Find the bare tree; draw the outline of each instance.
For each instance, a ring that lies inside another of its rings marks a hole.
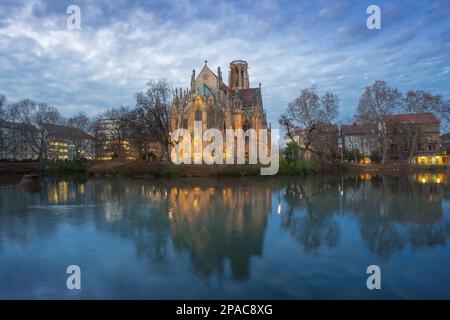
[[[386,136],[386,129],[383,120],[383,115],[391,114],[397,111],[401,108],[403,100],[402,95],[396,88],[389,87],[385,81],[377,80],[372,85],[367,87],[359,100],[356,117],[355,117],[358,122],[364,124],[378,124],[378,129],[376,133],[379,147],[382,151],[382,162],[385,163],[387,147]]]
[[[151,145],[154,141],[152,140],[152,136],[150,132],[148,127],[145,122],[140,116],[140,114],[136,108],[130,111],[125,119],[127,128],[127,135],[132,142],[136,149],[140,159],[148,160],[153,157],[155,157],[151,150]]]
[[[425,91],[420,90],[416,91],[408,91],[405,97],[402,110],[405,112],[414,114],[427,112],[432,113],[441,121],[444,126],[446,125],[445,116],[445,111],[444,113],[444,118],[442,112],[445,108],[445,101],[441,95],[434,95]],[[420,137],[426,128],[417,121],[413,123],[402,126],[404,134],[404,144],[408,152],[408,163],[412,163],[415,152],[416,152]]]
[[[100,153],[104,153],[109,155],[113,158],[117,158],[124,161],[126,157],[127,129],[127,118],[130,111],[128,107],[121,106],[123,107],[109,109],[100,116],[95,122],[95,136],[97,151]]]
[[[152,80],[147,83],[147,91],[136,93],[136,110],[137,114],[142,120],[146,128],[146,132],[151,136],[153,140],[158,141],[166,150],[167,154],[170,154],[170,148],[173,144],[170,137],[171,123],[171,111],[172,99],[174,95],[174,91],[170,83],[163,79],[159,80]]]
[[[6,95],[0,93],[0,122],[5,120],[5,111],[4,109],[6,105]]]
[[[408,91],[405,97],[404,103],[402,108],[404,112],[409,113],[437,112],[440,108],[440,106],[444,103],[442,95],[434,95],[428,92],[420,90],[417,91]]]
[[[9,106],[5,103],[7,102],[6,95],[0,93],[0,152],[3,158],[6,158],[7,151],[13,143],[15,137],[16,131],[12,128],[6,128],[5,123],[8,119],[9,121],[11,115]]]
[[[92,124],[88,116],[85,113],[81,112],[67,119],[67,126],[69,129],[70,132],[66,133],[68,138],[74,146],[75,157],[78,161],[81,158],[83,150],[87,149],[89,143],[89,139],[87,137],[87,132],[90,132],[92,128]],[[70,130],[71,129],[76,129],[74,130]]]
[[[419,90],[417,91],[408,91],[405,97],[403,107],[403,111],[409,113],[419,113],[428,112],[432,113],[440,120],[442,128],[445,132],[450,129],[450,101],[445,101],[441,94],[434,95],[429,92]]]
[[[445,133],[450,131],[450,100],[447,100],[438,106],[436,112],[441,123],[441,130]]]
[[[61,117],[56,107],[43,103],[36,103],[28,99],[26,99],[11,105],[11,111],[17,121],[25,125],[23,132],[25,138],[33,151],[38,153],[40,160],[46,160],[47,156],[49,137],[51,136],[50,125],[54,125],[60,123]]]
[[[302,141],[300,144],[301,158],[308,151],[315,154],[321,158],[325,154],[321,147],[326,142],[322,141],[323,135],[320,134],[323,127],[331,123],[337,117],[339,106],[339,101],[338,96],[332,93],[328,92],[321,96],[319,95],[315,86],[302,89],[299,96],[288,105],[287,112],[282,115],[279,120],[280,125],[286,132],[288,137],[293,140],[294,134],[294,129],[303,128]]]

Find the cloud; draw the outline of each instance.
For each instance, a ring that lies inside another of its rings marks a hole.
[[[382,13],[382,30],[368,30],[365,26],[367,3],[360,1],[317,2],[281,1],[174,1],[55,1],[7,1],[0,3],[0,86],[0,90],[8,95],[10,101],[29,98],[54,104],[65,114],[69,115],[81,110],[93,115],[110,107],[134,104],[134,93],[143,89],[148,79],[166,77],[178,86],[188,87],[192,68],[200,69],[205,58],[213,70],[221,65],[226,79],[228,63],[236,58],[249,61],[251,83],[255,86],[262,82],[264,103],[272,123],[284,111],[289,101],[295,98],[301,88],[316,84],[321,91],[332,90],[340,96],[342,118],[354,112],[359,96],[364,88],[376,79],[382,78],[405,91],[409,86],[420,87],[449,96],[448,31],[450,25],[441,12],[448,12],[449,7],[439,2],[380,2]],[[82,14],[82,31],[67,30],[65,9],[73,2],[80,6]]]

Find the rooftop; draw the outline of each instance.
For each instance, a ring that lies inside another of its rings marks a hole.
[[[65,136],[76,137],[89,139],[93,139],[93,137],[82,130],[77,128],[60,125],[49,124],[48,123],[47,128],[52,135]]]
[[[431,113],[418,113],[416,114],[399,114],[387,115],[383,116],[383,118],[386,124],[391,124],[392,125],[402,123],[424,123],[435,124],[439,125],[440,123],[438,119]]]

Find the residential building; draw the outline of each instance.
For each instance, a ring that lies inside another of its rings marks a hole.
[[[445,134],[440,137],[441,143],[441,151],[443,155],[446,155],[450,156],[450,132]]]
[[[371,157],[373,152],[377,150],[377,129],[376,125],[366,125],[354,123],[350,125],[342,125],[341,127],[340,134],[342,150],[346,154],[350,155],[351,161],[362,163],[366,164],[371,163]]]
[[[47,156],[49,160],[81,160],[79,159],[93,160],[95,156],[94,151],[94,137],[79,129],[60,125],[47,125],[46,128],[49,132],[47,152]]]
[[[32,147],[30,146],[26,137],[26,132],[37,132],[37,128],[31,125],[6,121],[2,121],[0,124],[0,159],[4,159],[20,161],[29,160],[37,160],[39,157],[38,153],[34,151]]]
[[[322,124],[313,129],[307,128],[301,128],[293,130],[292,138],[286,137],[285,139],[285,143],[292,141],[296,142],[304,153],[302,158],[309,160],[317,158],[328,161],[337,159],[339,152],[338,144],[339,130],[337,124]]]
[[[416,114],[404,114],[386,115],[383,117],[386,133],[385,141],[386,151],[385,149],[387,162],[396,163],[410,163],[423,165],[432,164],[442,164],[443,162],[440,152],[440,121],[431,113],[420,113]]]
[[[441,152],[444,164],[450,164],[450,132],[445,134],[440,137],[441,143]]]
[[[95,146],[96,154],[95,159],[100,160],[112,160],[116,159],[127,160],[135,160],[139,158],[139,153],[134,143],[129,137],[127,126],[119,119],[107,118],[109,119],[102,119],[96,124],[95,131]]]
[[[94,142],[93,137],[79,129],[58,125],[49,124],[44,127],[48,132],[46,135],[47,142],[46,151],[47,159],[52,160],[68,160],[85,159],[90,160],[94,158]],[[39,131],[35,126],[28,124],[4,121],[0,125],[0,159],[6,159],[19,161],[28,160],[39,160],[39,150],[35,150],[40,146],[37,144]],[[34,141],[32,145],[30,139]]]

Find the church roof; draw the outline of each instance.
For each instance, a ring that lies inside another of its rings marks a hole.
[[[237,91],[237,95],[240,100],[241,100],[244,108],[249,108],[253,106],[254,102],[257,98],[257,97],[260,93],[260,89],[258,88],[250,88],[248,89],[242,89]]]
[[[198,89],[198,93],[202,96],[207,97],[211,96],[215,96],[213,92],[209,86],[205,84],[201,84]]]
[[[197,76],[195,80],[197,81],[200,77],[202,75],[206,73],[206,74],[208,73],[213,74],[211,75],[217,79],[217,75],[208,67],[207,62],[206,60],[205,63],[205,64],[202,69]]]

